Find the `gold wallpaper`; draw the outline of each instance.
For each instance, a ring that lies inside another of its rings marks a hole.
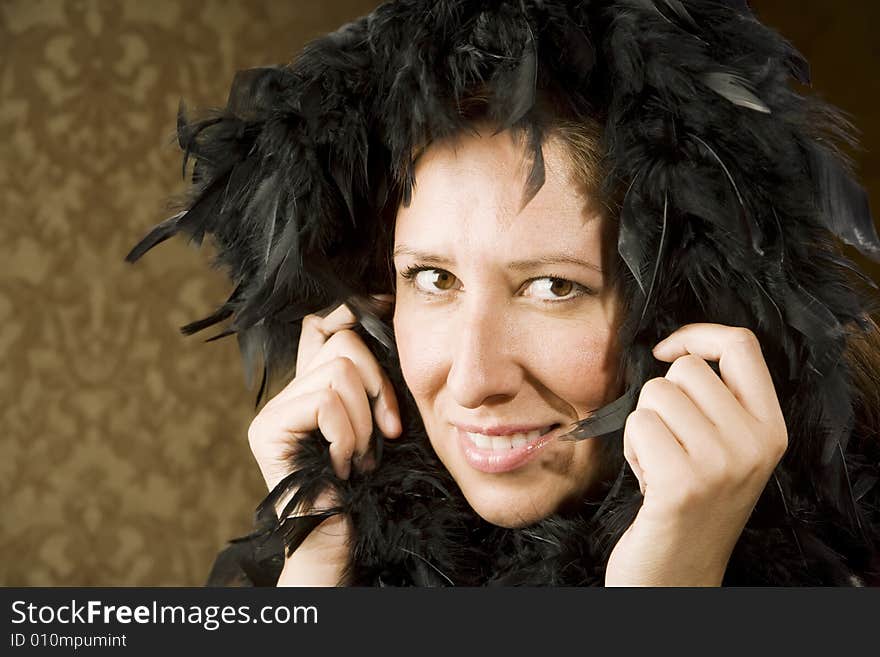
[[[0,5],[0,395],[3,425],[0,447],[0,586],[158,586],[203,584],[217,551],[229,538],[249,531],[254,506],[266,493],[245,439],[256,392],[245,390],[235,339],[204,344],[200,336],[183,338],[177,327],[209,314],[229,293],[223,274],[209,269],[210,249],[198,252],[179,239],[164,243],[132,267],[122,261],[129,248],[166,214],[166,199],[184,190],[173,132],[179,99],[195,107],[222,105],[236,69],[287,61],[307,40],[375,7],[372,0],[1,0]],[[860,172],[873,191],[873,207],[880,207],[878,83],[872,28],[880,17],[877,3],[763,1],[752,4],[813,60],[816,90],[853,113],[867,150],[859,155]]]

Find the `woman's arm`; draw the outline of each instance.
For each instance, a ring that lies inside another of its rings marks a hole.
[[[368,469],[374,466],[370,443],[374,422],[387,438],[396,438],[401,432],[398,406],[392,384],[372,354],[352,328],[359,321],[347,306],[342,305],[327,316],[309,315],[303,320],[294,379],[264,406],[250,425],[248,435],[250,446],[269,489],[273,490],[291,471],[290,455],[292,446],[317,429],[329,443],[330,460],[337,478],[348,479],[353,467]],[[330,518],[314,529],[286,560],[278,581],[279,586],[340,586],[350,557],[351,522],[349,518],[339,515]],[[315,510],[336,506],[326,490],[314,503]],[[281,518],[286,503],[295,493],[289,490],[286,498],[277,505],[276,512]],[[308,513],[313,509],[294,509],[293,514]]]
[[[613,550],[606,569],[606,585],[641,586],[720,586],[733,549],[770,476],[788,446],[787,429],[771,377],[756,337],[747,329],[711,324],[688,324],[654,347],[655,358],[673,364],[665,376],[645,383],[635,411],[629,415],[624,432],[624,453],[639,481],[645,499],[635,519]],[[719,362],[719,378],[705,360]]]
[[[343,516],[333,516],[314,529],[298,548],[285,560],[285,564],[277,584],[279,586],[312,586],[319,587],[344,586],[342,579],[349,560],[349,538],[351,534],[350,518]]]

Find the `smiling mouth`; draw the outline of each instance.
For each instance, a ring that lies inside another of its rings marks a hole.
[[[556,423],[542,428],[527,432],[510,434],[501,436],[492,436],[484,434],[464,431],[462,433],[466,438],[470,440],[477,449],[503,453],[524,447],[534,442],[542,436],[547,434],[556,429],[561,424]]]

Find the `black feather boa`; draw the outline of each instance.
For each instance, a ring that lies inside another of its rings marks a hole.
[[[880,583],[879,438],[855,435],[855,413],[863,398],[844,355],[848,340],[869,328],[868,313],[877,307],[873,290],[852,287],[857,268],[843,256],[835,238],[880,259],[880,244],[863,189],[853,180],[839,148],[849,141],[849,125],[832,109],[791,89],[789,77],[808,84],[809,66],[785,40],[756,20],[743,0],[398,0],[310,44],[290,65],[239,72],[225,108],[193,122],[179,114],[180,147],[194,160],[192,193],[185,210],[154,228],[126,257],[131,261],[178,232],[198,243],[211,234],[218,249],[215,265],[227,269],[235,290],[213,315],[182,328],[188,334],[233,319],[217,337],[237,335],[249,384],[263,361],[257,404],[274,383],[291,378],[303,316],[345,301],[360,318],[365,340],[393,377],[404,407],[406,438],[385,445],[380,468],[342,483],[332,477],[322,436],[315,435],[294,458],[294,471],[260,507],[256,533],[233,543],[216,564],[213,583],[237,573],[251,583],[273,583],[280,565],[281,540],[294,549],[324,515],[276,523],[271,505],[291,489],[306,507],[328,486],[338,489],[339,512],[352,514],[356,535],[348,580],[355,584],[601,584],[607,555],[640,508],[638,485],[622,459],[621,430],[645,380],[666,374],[650,348],[686,322],[712,322],[749,328],[758,336],[786,418],[791,443],[734,550],[725,584],[821,584]],[[487,91],[486,118],[524,138],[532,158],[523,198],[528,201],[544,183],[542,145],[555,116],[602,122],[606,197],[618,200],[618,251],[626,318],[619,335],[624,396],[581,421],[574,437],[603,441],[611,475],[601,496],[518,531],[491,527],[476,517],[433,452],[398,371],[391,328],[379,319],[367,294],[395,289],[386,259],[396,209],[412,197],[414,153],[428,144],[469,128],[458,102]]]
[[[303,442],[293,459],[294,471],[258,506],[255,532],[235,540],[218,556],[208,580],[209,586],[274,585],[281,571],[285,543],[294,549],[317,523],[337,512],[350,515],[355,530],[349,567],[343,581],[354,586],[481,586],[485,585],[570,586],[603,585],[606,560],[617,541],[633,521],[643,501],[632,470],[617,462],[618,477],[607,482],[596,498],[564,510],[525,528],[507,529],[488,524],[475,513],[431,447],[415,405],[402,380],[398,363],[373,342],[374,351],[397,389],[405,392],[399,400],[404,429],[402,438],[382,443],[381,434],[375,434],[381,459],[377,469],[367,474],[354,471],[347,482],[334,476],[325,440],[317,436]],[[784,499],[781,487],[771,481],[758,503],[732,554],[723,582],[724,586],[831,586],[880,585],[880,560],[875,548],[880,521],[878,487],[859,501],[872,540],[867,543],[859,532],[848,530],[848,519],[832,504],[818,502],[812,494],[803,499]],[[339,507],[279,524],[273,508],[286,491],[296,486],[299,492],[289,505],[310,505],[322,490],[333,489]],[[880,452],[875,440],[873,451],[852,453],[848,459],[857,463],[852,476],[866,482],[877,475]],[[613,437],[605,437],[604,458],[619,459]]]

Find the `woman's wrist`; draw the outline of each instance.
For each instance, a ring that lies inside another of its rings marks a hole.
[[[345,585],[342,581],[350,556],[350,549],[348,540],[351,530],[350,519],[346,516],[338,515],[327,519],[312,531],[302,544],[286,559],[277,586],[305,586],[328,587]]]
[[[620,538],[619,547],[612,554],[606,570],[605,586],[700,587],[721,586],[735,541],[734,532],[723,522],[713,526],[706,522],[694,524],[679,516],[671,515],[664,518],[643,514]]]

